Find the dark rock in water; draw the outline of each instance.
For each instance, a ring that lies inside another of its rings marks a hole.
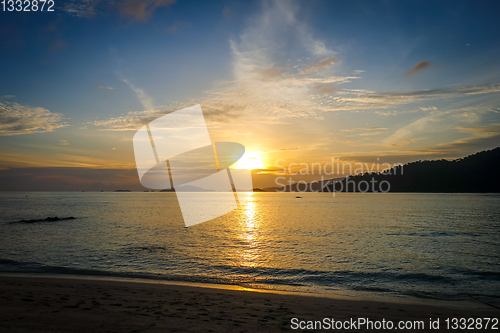
[[[17,222],[12,222],[15,223],[27,223],[44,222],[49,222],[65,220],[71,220],[76,218],[72,216],[68,217],[62,218],[60,218],[56,216],[54,217],[48,217],[44,219],[40,219],[24,220],[24,219]]]

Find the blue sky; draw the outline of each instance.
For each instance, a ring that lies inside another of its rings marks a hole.
[[[424,159],[455,158],[498,146],[500,142],[500,25],[497,18],[500,5],[495,1],[349,1],[202,1],[140,0],[134,1],[89,0],[85,1],[57,1],[54,12],[0,12],[0,138],[2,145],[0,169],[39,168],[57,167],[99,169],[134,169],[134,160],[131,139],[135,131],[148,121],[166,112],[199,103],[204,111],[212,141],[238,141],[261,157],[267,169],[272,170],[276,159],[283,158],[289,162],[324,163],[334,156],[346,161],[369,161],[378,157],[392,163]]]

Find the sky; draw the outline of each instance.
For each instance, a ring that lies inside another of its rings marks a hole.
[[[0,190],[112,190],[120,188],[141,189],[135,166],[132,138],[139,128],[164,114],[197,104],[201,105],[212,142],[236,142],[244,145],[247,152],[240,166],[252,169],[255,187],[272,187],[281,167],[296,163],[288,172],[297,169],[301,164],[330,163],[333,158],[340,163],[405,163],[418,160],[453,159],[500,146],[500,22],[497,17],[500,7],[498,1],[280,1],[86,0],[82,1],[55,1],[54,12],[32,12],[0,11]],[[303,179],[314,180],[318,175],[304,175]]]

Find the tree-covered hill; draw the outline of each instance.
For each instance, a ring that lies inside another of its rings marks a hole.
[[[499,170],[500,160],[500,147],[490,150],[481,152],[462,158],[454,160],[417,161],[391,169],[383,173],[366,173],[348,177],[335,185],[336,191],[346,191],[346,183],[348,183],[347,191],[351,193],[354,186],[359,193],[359,186],[361,181],[361,191],[367,188],[365,181],[374,184],[380,184],[384,182],[382,188],[385,192],[389,188],[389,192],[445,192],[496,193],[500,192],[500,174]],[[379,191],[379,185],[369,187],[369,192]],[[328,185],[322,191],[332,191],[333,185]]]

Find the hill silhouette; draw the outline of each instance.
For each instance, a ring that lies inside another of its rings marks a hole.
[[[359,192],[359,183],[365,181],[369,183],[374,181],[378,184],[387,181],[382,188],[386,191],[388,181],[390,185],[389,192],[415,192],[460,193],[500,193],[500,173],[497,169],[500,164],[500,147],[490,150],[481,152],[462,158],[454,160],[432,160],[418,161],[395,167],[383,173],[367,173],[345,178],[336,184],[332,184],[324,187],[322,192],[331,192],[335,186],[336,191],[345,192],[353,192],[353,186]],[[368,192],[378,191],[378,185],[369,188]],[[361,184],[361,190],[367,188],[366,184]]]

